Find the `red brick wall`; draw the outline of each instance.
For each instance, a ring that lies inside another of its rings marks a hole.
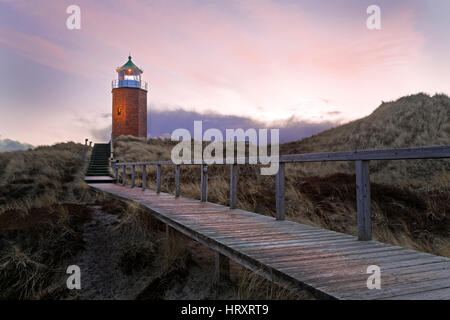
[[[138,137],[147,137],[147,91],[137,88],[121,87],[123,88],[116,88],[112,90],[113,101],[112,104],[112,134],[114,138],[118,137],[121,135],[132,135]],[[119,107],[121,109],[121,113],[119,116]]]

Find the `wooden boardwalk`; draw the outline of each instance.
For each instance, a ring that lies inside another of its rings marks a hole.
[[[278,221],[270,217],[207,202],[203,202],[173,195],[112,184],[92,184],[91,187],[119,198],[134,201],[149,209],[153,216],[171,227],[242,265],[285,287],[293,289],[306,289],[320,298],[345,299],[450,299],[450,259],[373,241],[358,241],[356,237],[345,234],[284,220]],[[378,265],[381,270],[381,289],[367,289],[367,280],[369,276],[366,269],[371,265]]]

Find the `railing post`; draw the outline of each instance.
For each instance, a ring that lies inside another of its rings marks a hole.
[[[238,171],[238,165],[236,164],[231,164],[230,167],[230,208],[233,209],[237,208],[237,191]]]
[[[123,165],[122,172],[122,185],[125,186],[126,182],[126,165]]]
[[[278,171],[276,175],[276,220],[285,220],[285,163],[281,162],[280,161]]]
[[[176,188],[175,193],[175,197],[179,197],[180,195],[180,165],[176,165],[175,168],[175,186]]]
[[[372,239],[371,222],[371,208],[370,185],[370,181],[369,160],[356,160],[356,192],[357,212],[358,234],[358,240],[367,241]]]
[[[115,183],[116,184],[120,183],[119,182],[119,168],[116,164],[114,167],[115,175],[115,180],[116,178]]]
[[[156,192],[158,195],[161,191],[161,165],[157,165],[157,175],[156,188]]]
[[[167,223],[165,226],[166,231],[165,232],[166,236],[166,240],[169,241],[170,239],[170,232],[171,234],[170,229],[170,227]]]
[[[142,189],[145,190],[147,185],[147,178],[146,165],[143,165],[142,170]]]
[[[131,178],[132,182],[131,183],[131,188],[134,188],[135,186],[135,165],[132,165],[132,169]]]
[[[208,181],[208,167],[206,164],[202,164],[201,167],[201,202],[207,202],[207,197],[208,191],[207,193]]]
[[[229,258],[219,253],[220,252],[215,252],[215,267],[214,280],[215,284],[219,284],[221,280],[226,280],[230,278],[230,269]]]

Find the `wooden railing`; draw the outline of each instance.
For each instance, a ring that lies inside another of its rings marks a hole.
[[[356,161],[356,179],[358,239],[365,241],[372,239],[371,222],[371,205],[369,164],[370,160],[394,160],[417,159],[435,159],[450,158],[450,146],[433,146],[429,147],[405,148],[394,149],[372,150],[302,154],[280,155],[278,160],[279,168],[276,178],[276,220],[285,220],[285,163],[309,162]],[[208,192],[208,165],[230,165],[230,200],[229,204],[232,209],[237,207],[237,196],[238,164],[267,164],[268,158],[239,158],[235,159],[224,159],[224,163],[210,163],[206,161],[199,163],[186,163],[176,164],[171,161],[113,163],[113,170],[115,171],[116,183],[119,183],[119,168],[122,167],[122,185],[126,184],[126,167],[131,165],[131,187],[135,187],[136,166],[142,166],[142,188],[146,189],[147,177],[146,166],[157,166],[156,192],[161,193],[161,165],[175,165],[175,196],[180,197],[180,165],[201,165],[201,201],[206,203]]]

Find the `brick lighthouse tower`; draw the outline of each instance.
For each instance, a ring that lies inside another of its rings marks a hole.
[[[147,83],[141,80],[141,76],[143,71],[134,64],[129,55],[128,60],[123,66],[116,69],[118,75],[118,79],[112,81],[112,138],[114,139],[122,135],[130,135],[138,137],[143,137],[147,138]]]

